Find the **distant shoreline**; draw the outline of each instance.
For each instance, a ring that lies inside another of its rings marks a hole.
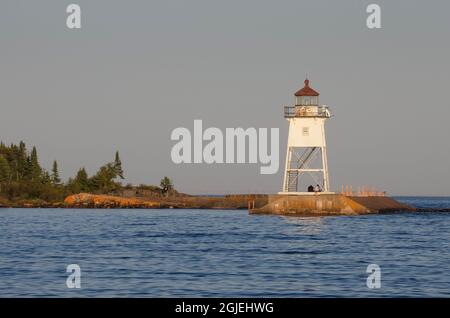
[[[10,208],[31,209],[193,209],[216,210],[247,210],[252,214],[290,215],[295,216],[357,215],[372,214],[407,212],[450,212],[450,207],[435,208],[431,207],[417,207],[404,204],[395,200],[395,198],[447,198],[445,197],[429,197],[399,196],[394,198],[382,197],[370,197],[366,198],[348,197],[339,194],[320,196],[292,196],[288,199],[284,196],[264,194],[207,195],[199,195],[193,196],[189,195],[160,197],[128,197],[83,193],[68,196],[63,202],[46,202],[42,200],[23,200],[19,202],[0,202],[0,209]],[[319,201],[327,200],[329,202],[337,200],[348,200],[342,207],[338,205],[331,208],[319,208],[315,205]],[[351,205],[359,201],[364,206],[353,207],[349,210],[348,201]],[[312,207],[311,202],[315,202]]]
[[[267,204],[268,195],[261,195],[257,194],[253,195],[233,195],[211,196],[179,196],[157,197],[125,197],[109,195],[100,195],[85,193],[81,193],[69,196],[62,202],[48,202],[41,200],[25,200],[18,202],[7,202],[0,204],[0,208],[51,208],[74,209],[119,209],[121,208],[134,209],[227,209],[231,210],[238,209],[248,209],[250,200],[255,202],[255,206],[260,207]]]

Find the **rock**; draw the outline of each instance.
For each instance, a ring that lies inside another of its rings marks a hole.
[[[126,198],[114,196],[102,195],[97,195],[86,193],[82,193],[69,196],[64,200],[65,205],[69,207],[77,207],[108,208],[160,208],[160,203],[155,201],[151,201],[133,198]]]

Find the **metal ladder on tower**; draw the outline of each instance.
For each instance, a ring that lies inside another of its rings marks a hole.
[[[298,183],[299,171],[297,170],[288,170],[287,183],[287,188],[288,192],[298,192]],[[310,159],[314,153],[316,151],[317,147],[312,147],[306,151],[300,156],[298,160],[295,161],[299,162],[299,163],[296,169],[302,169],[307,163]],[[292,165],[290,161],[289,166]]]
[[[288,184],[287,185],[288,192],[297,192],[298,176],[298,171],[288,171],[288,176],[287,180]]]
[[[304,153],[299,161],[301,162],[298,167],[298,169],[302,169],[308,162],[311,158],[317,149],[319,147],[313,147],[308,150],[310,151],[307,151]],[[303,157],[302,159],[303,155],[305,155],[304,158]]]

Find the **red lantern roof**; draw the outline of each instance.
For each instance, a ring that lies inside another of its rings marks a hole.
[[[301,89],[295,93],[295,96],[319,96],[319,93],[310,87],[309,86],[309,81],[307,78],[304,82],[305,86]]]

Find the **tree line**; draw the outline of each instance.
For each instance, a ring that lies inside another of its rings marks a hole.
[[[41,166],[39,162],[37,149],[34,146],[31,151],[28,150],[25,143],[21,141],[18,145],[12,144],[8,146],[1,142],[0,145],[0,195],[8,200],[29,199],[39,199],[50,202],[62,201],[68,195],[84,192],[100,194],[108,194],[120,191],[123,187],[119,180],[124,180],[124,173],[120,156],[117,150],[114,160],[103,165],[98,170],[94,175],[89,176],[85,168],[83,167],[79,169],[74,177],[68,179],[67,182],[62,182],[57,161],[53,161],[51,171],[48,171]],[[171,190],[173,186],[172,182],[169,178],[165,177],[161,181],[161,192],[165,193]]]

